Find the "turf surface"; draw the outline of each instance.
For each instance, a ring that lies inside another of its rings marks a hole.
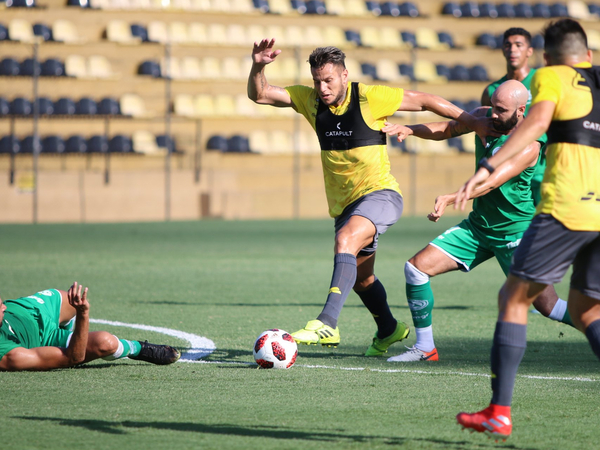
[[[461,431],[453,419],[459,410],[476,411],[489,403],[489,354],[496,313],[496,295],[504,277],[495,261],[485,263],[470,274],[454,273],[436,277],[432,283],[436,297],[434,328],[440,362],[420,364],[388,364],[385,359],[362,357],[376,328],[357,296],[351,293],[340,318],[342,345],[337,349],[301,346],[297,364],[290,370],[257,370],[252,358],[253,340],[265,329],[276,327],[294,331],[319,314],[328,289],[332,265],[333,229],[331,221],[205,222],[81,225],[0,225],[0,296],[6,300],[52,287],[65,289],[75,280],[90,287],[91,318],[164,327],[207,337],[215,342],[216,350],[204,360],[211,364],[185,363],[159,367],[129,360],[90,363],[80,368],[41,373],[0,373],[0,389],[3,409],[0,421],[2,448],[179,449],[260,449],[264,448],[307,449],[399,448],[408,449],[480,449],[500,447],[520,449],[597,449],[600,378],[597,361],[583,336],[573,329],[531,313],[528,333],[529,345],[517,379],[513,412],[514,432],[504,445]],[[454,217],[434,225],[421,218],[404,218],[381,238],[376,272],[386,287],[395,317],[411,322],[404,294],[403,263],[431,239],[457,221]],[[122,337],[175,345],[185,350],[188,342],[154,332],[92,324],[92,329],[106,329]],[[397,354],[405,348],[395,343],[389,354]],[[567,283],[558,286],[559,294],[566,295]]]

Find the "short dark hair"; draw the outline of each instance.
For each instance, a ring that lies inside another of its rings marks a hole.
[[[310,67],[316,69],[320,68],[329,63],[336,65],[340,65],[345,68],[345,59],[346,55],[341,50],[337,48],[332,46],[326,47],[320,47],[315,49],[310,55],[308,60]]]
[[[507,39],[512,36],[522,36],[526,39],[528,46],[529,44],[530,47],[532,38],[530,33],[526,30],[522,28],[518,27],[513,27],[508,29],[504,32],[503,39],[503,44]]]
[[[546,53],[559,58],[575,54],[580,54],[585,51],[586,53],[588,49],[587,35],[584,30],[577,21],[570,19],[562,19],[549,23],[543,31],[544,41],[544,49]]]

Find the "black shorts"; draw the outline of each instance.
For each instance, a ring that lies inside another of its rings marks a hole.
[[[559,283],[572,263],[573,273],[571,279],[571,288],[577,290],[590,297],[600,300],[600,232],[594,231],[575,231],[567,229],[562,223],[547,213],[535,216],[530,226],[525,233],[514,254],[510,273],[522,279],[547,285]]]

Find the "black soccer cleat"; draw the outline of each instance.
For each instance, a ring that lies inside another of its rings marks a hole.
[[[166,365],[174,363],[180,358],[181,354],[177,349],[168,345],[161,345],[149,343],[147,340],[143,342],[139,341],[141,345],[141,352],[136,356],[129,356],[130,359],[143,361],[158,365]]]

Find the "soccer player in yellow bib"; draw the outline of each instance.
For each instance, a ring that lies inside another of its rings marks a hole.
[[[401,192],[397,182],[391,174],[386,145],[386,135],[381,130],[387,118],[396,111],[431,111],[441,116],[457,120],[484,136],[495,133],[489,119],[474,117],[440,97],[420,92],[382,86],[372,86],[350,82],[343,52],[335,47],[316,48],[309,58],[314,87],[297,85],[282,88],[268,84],[264,68],[275,60],[282,50],[274,50],[275,39],[264,39],[254,45],[252,53],[253,62],[248,79],[248,97],[256,103],[281,107],[290,107],[305,117],[314,129],[319,139],[329,213],[335,220],[334,268],[328,296],[323,310],[315,320],[310,320],[304,328],[292,334],[296,342],[304,344],[318,344],[336,347],[341,340],[337,323],[343,304],[353,288],[375,319],[378,328],[365,356],[379,356],[386,353],[390,345],[406,338],[410,332],[408,326],[394,318],[389,308],[385,288],[373,273],[378,237],[400,218],[403,206]]]
[[[596,356],[600,358],[600,241],[600,68],[591,64],[592,56],[587,44],[587,36],[579,23],[571,19],[562,19],[550,24],[544,31],[546,67],[538,69],[531,84],[533,97],[529,114],[521,125],[494,156],[480,160],[478,172],[458,190],[456,204],[462,208],[478,184],[486,180],[499,165],[516,155],[545,132],[548,136],[547,167],[542,184],[542,198],[532,222],[515,253],[509,276],[499,294],[499,313],[491,352],[492,398],[489,407],[474,414],[460,413],[456,419],[463,427],[506,439],[512,432],[511,406],[516,373],[525,351],[528,308],[546,286],[560,281],[569,267],[573,264],[568,303],[568,307],[573,324],[585,334]]]

